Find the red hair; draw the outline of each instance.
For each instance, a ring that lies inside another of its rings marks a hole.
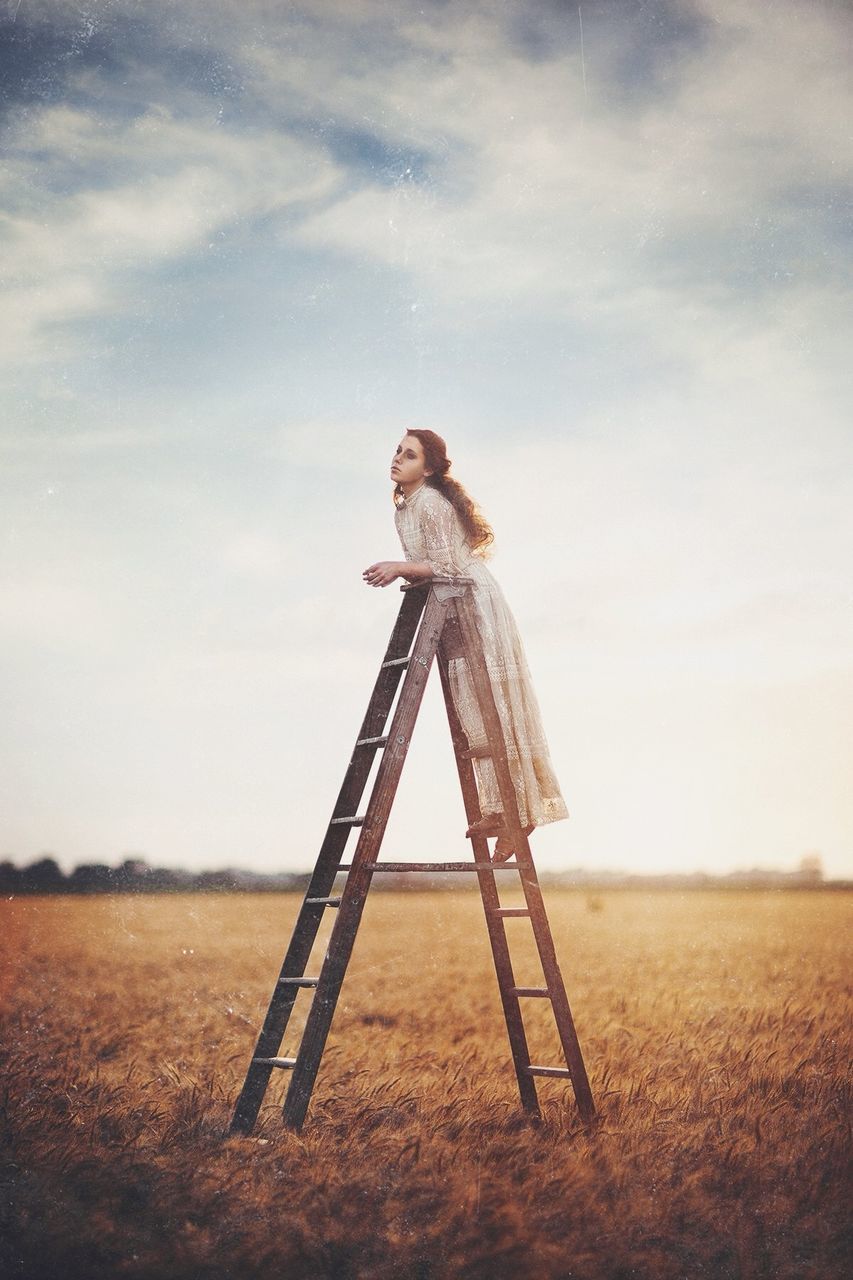
[[[438,434],[428,429],[410,429],[405,433],[420,440],[424,453],[425,467],[433,473],[424,477],[424,482],[442,493],[457,511],[472,550],[485,558],[489,554],[486,549],[494,542],[494,532],[474,500],[459,481],[449,474],[452,461],[447,457],[446,442]],[[399,496],[405,496],[402,488],[398,482],[393,490],[393,502],[397,505]]]

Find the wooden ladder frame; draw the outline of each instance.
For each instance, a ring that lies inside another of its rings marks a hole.
[[[595,1117],[595,1108],[528,841],[521,826],[504,737],[480,642],[469,577],[434,577],[400,587],[404,596],[309,885],[306,890],[228,1133],[250,1135],[274,1069],[293,1071],[282,1110],[285,1125],[298,1131],[302,1127],[373,874],[380,872],[474,872],[478,878],[522,1105],[532,1117],[540,1116],[535,1076],[569,1077],[580,1116],[587,1125]],[[508,833],[517,851],[513,860],[492,863],[485,834],[472,834],[474,861],[419,863],[379,862],[378,855],[432,663],[436,654],[468,824],[481,817],[472,758],[488,755],[493,759]],[[531,1064],[519,1000],[525,997],[550,998],[566,1067]],[[489,747],[471,751],[452,702],[448,671],[449,659],[462,656],[468,661]],[[530,916],[546,986],[524,987],[515,984],[504,920],[510,916]],[[277,1056],[300,987],[315,990],[296,1057]],[[304,971],[326,909],[336,909],[337,913],[319,975],[307,976]],[[527,906],[501,908],[494,873],[518,870]],[[383,755],[364,815],[357,813],[377,749]],[[351,829],[362,828],[351,863],[340,861]],[[387,733],[386,722],[403,672],[403,686]],[[333,894],[334,879],[342,871],[349,873],[340,895]]]

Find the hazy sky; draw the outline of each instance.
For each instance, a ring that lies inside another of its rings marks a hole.
[[[2,313],[0,858],[116,861],[132,852],[164,865],[306,868],[314,864],[401,597],[398,587],[368,588],[361,571],[376,559],[400,559],[387,469],[406,426],[427,426],[444,435],[456,474],[481,503],[498,536],[492,566],[520,625],[569,816],[531,838],[537,865],[660,871],[795,865],[817,849],[830,875],[853,874],[853,428],[851,424],[851,11],[845,2],[717,0],[459,3],[397,0],[59,3],[4,0],[2,30]],[[381,854],[386,858],[468,856],[465,823],[437,674],[432,675]]]

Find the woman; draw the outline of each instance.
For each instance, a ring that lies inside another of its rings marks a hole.
[[[436,576],[467,576],[474,579],[472,594],[486,665],[504,737],[522,827],[528,836],[535,826],[569,817],[551,764],[537,700],[517,625],[498,583],[484,562],[487,547],[494,539],[494,533],[463,486],[451,474],[444,439],[428,429],[408,431],[396,448],[390,474],[394,480],[395,524],[407,559],[373,563],[362,574],[371,586],[387,586],[399,576],[411,581]],[[473,759],[482,817],[465,832],[498,836],[492,861],[503,862],[514,854],[512,839],[504,827],[504,812],[493,761],[489,758]],[[465,658],[451,658],[448,663],[449,684],[455,708],[471,748],[484,748],[488,745],[474,686]]]

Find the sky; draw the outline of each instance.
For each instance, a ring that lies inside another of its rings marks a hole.
[[[314,865],[401,599],[399,584],[373,589],[360,576],[373,561],[403,558],[393,521],[390,457],[408,427],[430,427],[445,438],[454,469],[496,530],[491,566],[518,621],[569,816],[530,837],[537,867],[649,872],[792,868],[817,851],[829,876],[853,876],[853,427],[851,423],[851,9],[839,0],[601,0],[597,3],[315,0],[311,3],[5,0],[0,19],[0,856],[22,864],[49,853],[63,866],[140,856],[162,866],[305,870]],[[380,855],[393,860],[469,857],[470,847],[437,674],[431,675]]]

